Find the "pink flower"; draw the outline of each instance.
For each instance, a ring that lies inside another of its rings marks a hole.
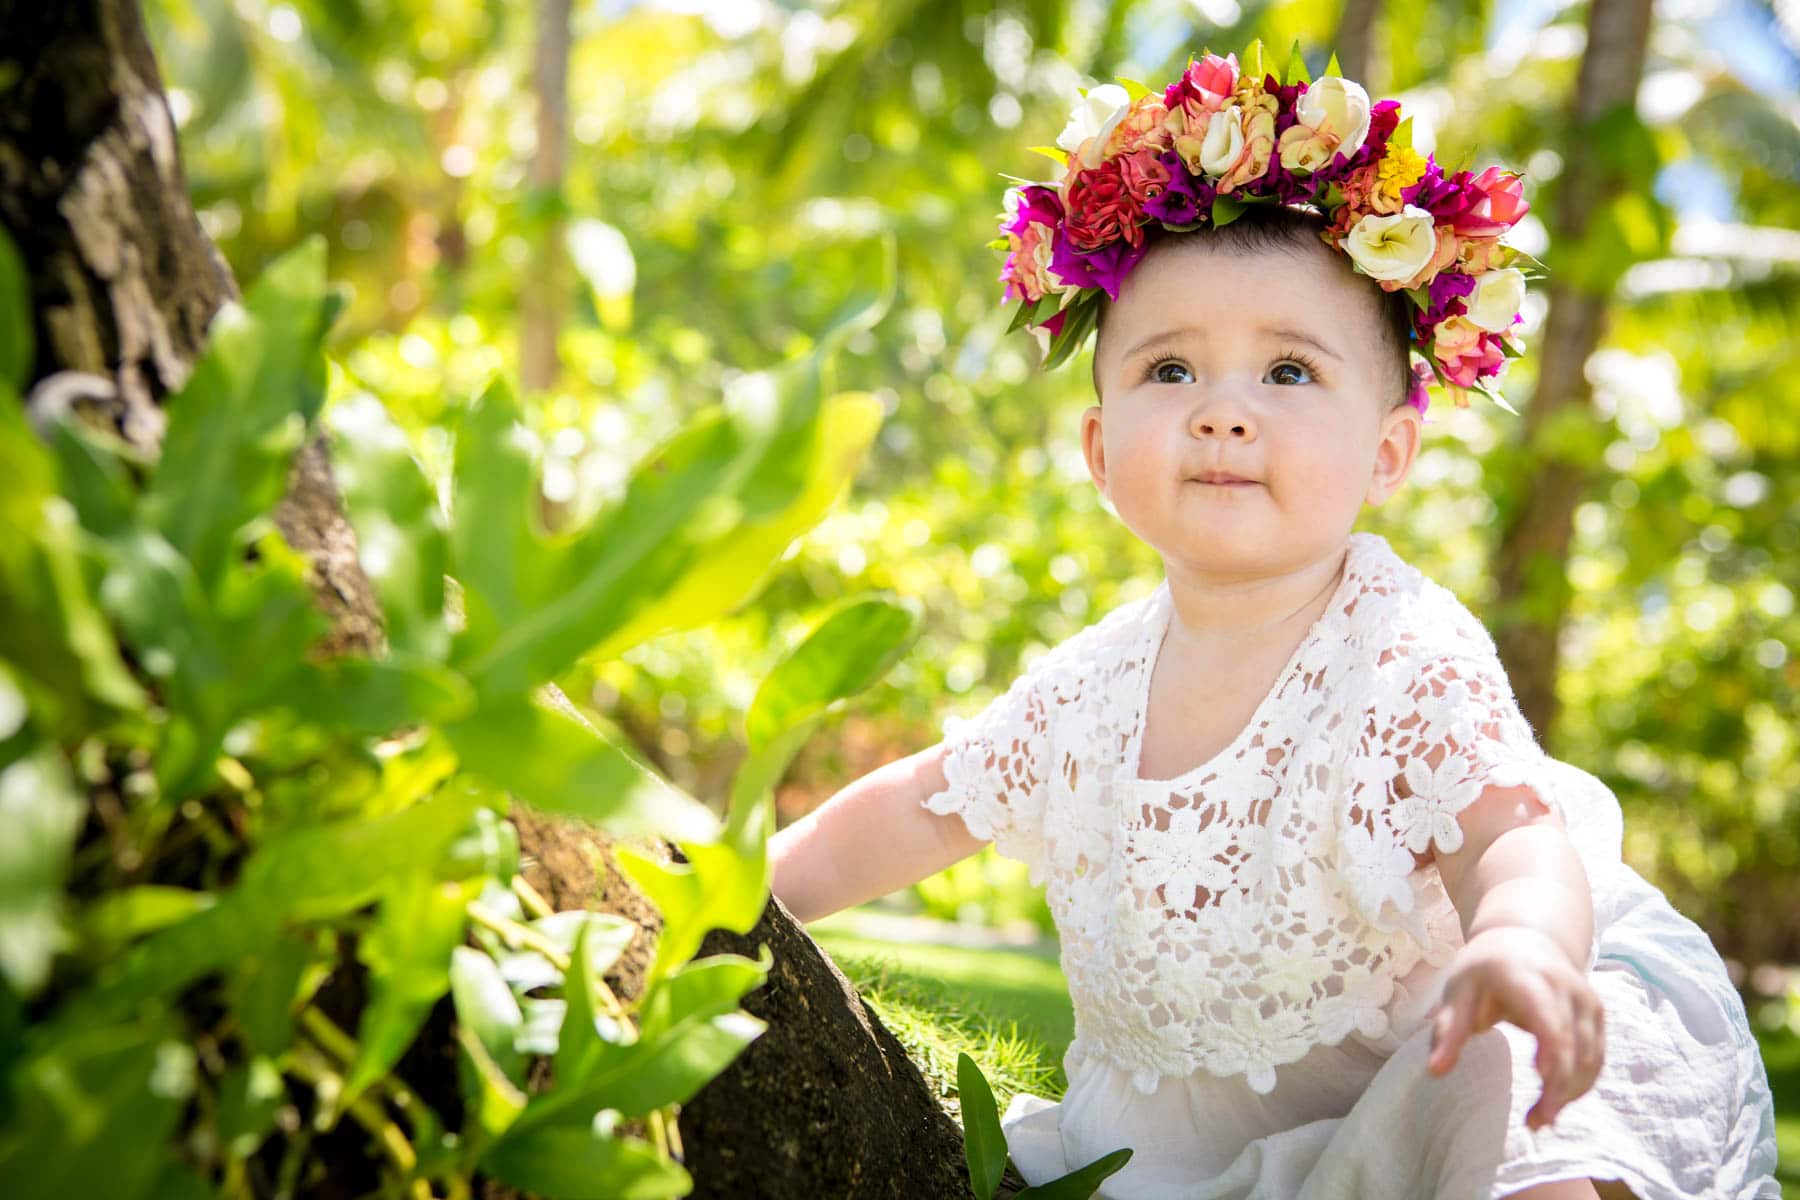
[[[1485,331],[1461,314],[1448,318],[1437,326],[1432,347],[1434,355],[1452,383],[1463,388],[1472,387],[1480,376],[1497,374],[1506,359],[1500,348],[1500,336]]]
[[[999,278],[1007,285],[1002,299],[1021,299],[1029,304],[1059,287],[1048,273],[1056,227],[1062,218],[1062,207],[1054,189],[1038,185],[1010,188],[1004,196],[1007,210],[1000,229],[1006,235],[1010,252]]]
[[[1080,250],[1093,250],[1120,238],[1135,246],[1142,244],[1143,236],[1139,226],[1143,211],[1127,187],[1117,159],[1104,162],[1097,168],[1075,172],[1065,184],[1064,204],[1067,214],[1064,227],[1073,246]]]
[[[1466,185],[1466,190],[1478,197],[1467,212],[1458,219],[1456,227],[1459,236],[1499,236],[1518,222],[1529,210],[1529,204],[1522,198],[1522,177],[1512,173],[1503,173],[1498,166],[1490,166]]]
[[[1223,58],[1210,54],[1189,64],[1182,77],[1166,89],[1163,102],[1165,110],[1164,126],[1170,138],[1169,144],[1180,153],[1190,172],[1196,175],[1202,174],[1199,162],[1201,145],[1212,117],[1232,94],[1237,86],[1238,68],[1235,54]]]
[[[1170,172],[1159,159],[1157,150],[1145,148],[1118,159],[1120,172],[1127,190],[1140,208],[1161,195],[1168,185],[1171,177]]]
[[[1103,157],[1111,158],[1135,154],[1147,150],[1153,155],[1169,149],[1171,138],[1166,126],[1167,111],[1162,98],[1147,94],[1134,101],[1125,117],[1112,130],[1104,146]]]

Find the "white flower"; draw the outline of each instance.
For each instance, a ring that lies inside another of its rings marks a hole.
[[[1112,130],[1126,115],[1130,107],[1130,95],[1121,85],[1104,84],[1087,91],[1073,106],[1066,126],[1057,139],[1056,146],[1067,151],[1086,169],[1099,166],[1102,151]]]
[[[1216,819],[1204,829],[1199,827],[1200,811],[1191,808],[1170,812],[1168,831],[1140,830],[1132,837],[1133,849],[1143,856],[1132,864],[1132,876],[1146,887],[1166,884],[1165,902],[1178,911],[1193,907],[1197,889],[1204,887],[1209,893],[1233,884],[1233,867],[1217,858],[1230,850],[1234,832],[1233,826]]]
[[[1211,115],[1200,151],[1200,163],[1207,176],[1220,177],[1230,170],[1243,154],[1245,137],[1237,105],[1228,105]]]
[[[1462,756],[1447,753],[1437,768],[1431,768],[1422,757],[1414,756],[1408,760],[1402,774],[1413,795],[1396,802],[1394,813],[1397,832],[1411,851],[1422,852],[1434,840],[1444,852],[1452,853],[1461,847],[1463,836],[1456,815],[1479,796],[1483,786],[1482,778],[1474,775],[1474,764]]]
[[[1351,230],[1343,244],[1347,253],[1366,274],[1378,280],[1403,281],[1412,278],[1431,260],[1436,249],[1436,236],[1432,216],[1427,210],[1408,204],[1401,213],[1364,215]]]
[[[1298,121],[1316,130],[1328,129],[1341,139],[1334,150],[1350,157],[1357,152],[1366,138],[1370,125],[1370,99],[1364,88],[1356,82],[1333,76],[1325,76],[1311,82],[1297,100],[1295,110]]]
[[[1494,332],[1503,332],[1511,326],[1523,303],[1526,287],[1523,273],[1514,267],[1487,271],[1476,277],[1474,292],[1468,298],[1468,320],[1483,329]]]
[[[1342,837],[1346,860],[1343,873],[1353,899],[1371,922],[1384,929],[1392,928],[1391,924],[1382,920],[1384,905],[1389,902],[1403,915],[1413,908],[1414,898],[1407,877],[1416,866],[1413,857],[1384,826],[1378,823],[1372,832],[1361,825],[1353,825],[1344,830]]]

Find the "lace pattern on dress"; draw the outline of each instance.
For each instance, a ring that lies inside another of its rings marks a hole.
[[[1442,965],[1461,943],[1460,921],[1425,851],[1461,846],[1456,816],[1489,785],[1528,783],[1586,836],[1596,865],[1618,856],[1604,810],[1618,805],[1596,779],[1589,788],[1556,771],[1521,718],[1486,632],[1449,593],[1397,558],[1376,534],[1355,534],[1340,587],[1242,733],[1215,758],[1169,781],[1138,778],[1148,683],[1172,611],[1166,583],[1054,649],[974,721],[946,721],[948,788],[925,801],[936,812],[960,812],[973,833],[1031,864],[1056,919],[1077,1022],[1073,1061],[1095,1053],[1128,1070],[1137,1089],[1152,1092],[1164,1074],[1242,1075],[1258,1093],[1274,1089],[1276,1067],[1351,1035],[1390,1039],[1400,979],[1422,963]]]

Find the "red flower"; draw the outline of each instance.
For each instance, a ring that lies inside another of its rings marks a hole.
[[[1066,232],[1073,245],[1080,250],[1094,250],[1121,238],[1135,246],[1142,244],[1141,206],[1134,198],[1121,172],[1118,158],[1092,169],[1080,170],[1069,180],[1064,198]]]

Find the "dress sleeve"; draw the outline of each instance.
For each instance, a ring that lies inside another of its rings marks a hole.
[[[1351,764],[1352,779],[1340,827],[1355,901],[1369,918],[1388,927],[1397,915],[1410,912],[1416,892],[1415,857],[1432,848],[1449,854],[1461,848],[1464,837],[1457,817],[1489,787],[1527,787],[1562,818],[1592,886],[1621,862],[1622,822],[1617,800],[1601,781],[1547,755],[1518,708],[1502,664],[1492,656],[1447,654],[1404,665],[1388,686],[1379,686]]]
[[[1045,872],[1044,817],[1046,806],[1050,716],[1044,700],[1042,674],[1034,670],[1019,676],[1010,687],[973,718],[947,717],[943,727],[945,789],[927,797],[923,804],[934,813],[959,815],[973,836],[991,841],[1000,854],[1028,864],[1031,883],[1043,883]]]

